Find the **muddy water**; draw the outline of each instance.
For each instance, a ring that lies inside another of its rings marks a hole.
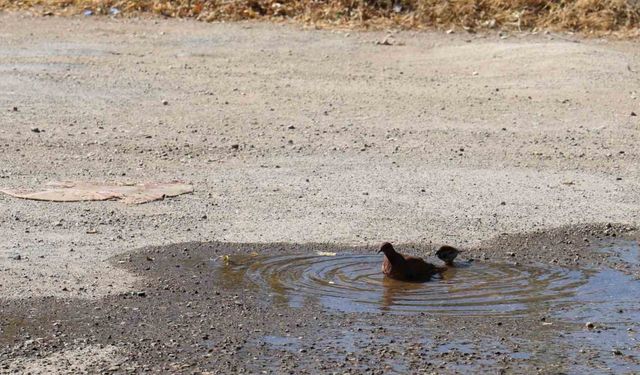
[[[351,322],[352,331],[325,332],[314,337],[315,342],[337,352],[362,353],[374,342],[384,347],[391,345],[395,340],[412,337],[410,341],[442,357],[455,356],[474,359],[448,364],[448,369],[458,373],[472,372],[481,364],[491,367],[492,359],[484,359],[476,354],[485,352],[508,353],[504,361],[518,363],[532,372],[538,365],[529,368],[527,364],[565,362],[560,372],[577,373],[617,373],[640,372],[638,335],[635,330],[640,319],[640,283],[634,276],[614,269],[573,269],[559,266],[482,262],[459,262],[440,277],[424,283],[406,283],[385,278],[380,271],[381,255],[342,254],[262,255],[254,254],[211,259],[207,265],[213,269],[212,276],[222,284],[230,283],[267,297],[272,304],[298,308],[319,305],[336,313],[392,313],[396,315],[418,315],[460,318],[525,318],[534,330],[523,335],[526,339],[511,338],[511,347],[502,345],[489,335],[472,341],[454,339],[443,345],[436,345],[428,336],[418,340],[410,334],[396,329],[389,320],[383,337],[370,332],[377,332],[366,315]],[[255,342],[277,352],[295,353],[303,349],[302,337],[266,335]],[[597,249],[629,264],[636,265],[638,245],[635,241],[620,241]],[[408,369],[402,360],[392,358],[386,361],[387,371],[404,374]],[[595,322],[594,328],[586,328],[585,322]]]
[[[301,307],[308,303],[319,303],[330,309],[346,312],[375,312],[420,313],[480,316],[516,316],[547,309],[553,305],[573,299],[577,290],[589,282],[589,275],[582,271],[566,269],[559,267],[528,266],[504,263],[462,262],[449,269],[440,277],[424,283],[412,283],[397,281],[384,277],[380,270],[382,257],[378,255],[280,255],[268,256],[250,255],[211,260],[215,277],[239,283],[245,283],[248,287],[261,290],[275,303],[285,303],[292,307]]]

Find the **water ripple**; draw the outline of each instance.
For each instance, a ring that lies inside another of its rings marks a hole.
[[[424,283],[409,283],[392,280],[383,276],[380,269],[382,257],[378,255],[288,255],[266,256],[255,255],[232,257],[225,262],[216,261],[216,266],[224,278],[246,282],[254,288],[263,288],[275,303],[286,303],[293,307],[301,307],[308,303],[320,303],[326,307],[345,312],[379,312],[472,315],[520,315],[541,310],[552,301],[566,300],[572,296],[577,288],[587,282],[588,277],[581,271],[564,269],[559,267],[526,266],[480,262],[449,269],[440,277]]]

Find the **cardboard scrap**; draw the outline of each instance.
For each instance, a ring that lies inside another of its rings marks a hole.
[[[46,183],[46,188],[39,190],[17,189],[2,189],[0,192],[19,198],[43,201],[66,202],[89,201],[118,200],[127,204],[140,204],[193,192],[193,186],[179,181],[164,183],[149,182],[151,183],[127,184],[100,183],[68,181]]]

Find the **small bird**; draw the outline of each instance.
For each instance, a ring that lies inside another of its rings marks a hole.
[[[436,252],[436,256],[443,261],[444,261],[447,266],[454,266],[454,260],[460,252],[459,250],[453,247],[448,245],[445,245],[440,247],[438,251]]]
[[[383,252],[385,257],[383,262],[382,269],[383,274],[393,279],[405,281],[429,281],[433,275],[441,273],[445,271],[447,267],[438,267],[419,258],[398,253],[390,243],[386,242],[381,245],[379,252]]]

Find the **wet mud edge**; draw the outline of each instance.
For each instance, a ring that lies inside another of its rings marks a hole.
[[[138,290],[97,300],[42,298],[2,301],[0,309],[0,372],[21,371],[11,364],[13,359],[43,357],[61,350],[92,345],[117,347],[127,359],[116,365],[92,370],[118,372],[162,371],[175,373],[222,372],[312,373],[330,371],[376,373],[435,371],[442,373],[481,369],[505,371],[539,370],[554,371],[570,368],[579,362],[588,367],[612,367],[611,357],[624,369],[638,365],[636,353],[627,349],[611,355],[595,347],[583,351],[559,342],[566,333],[580,328],[555,321],[542,314],[521,319],[498,317],[475,318],[418,314],[407,316],[373,313],[344,313],[329,311],[320,305],[297,309],[271,303],[262,295],[235,282],[221,283],[208,275],[207,260],[223,255],[259,253],[276,254],[327,252],[368,254],[377,250],[373,247],[351,247],[327,244],[237,244],[212,242],[179,244],[147,248],[112,259],[117,265],[144,277]],[[609,267],[638,275],[638,271],[597,250],[604,244],[622,239],[639,240],[638,230],[628,225],[593,224],[558,228],[543,232],[501,235],[472,248],[463,247],[465,258],[495,262],[546,263],[564,267],[594,268]],[[399,250],[421,256],[433,253],[435,246],[416,244],[398,244]]]

